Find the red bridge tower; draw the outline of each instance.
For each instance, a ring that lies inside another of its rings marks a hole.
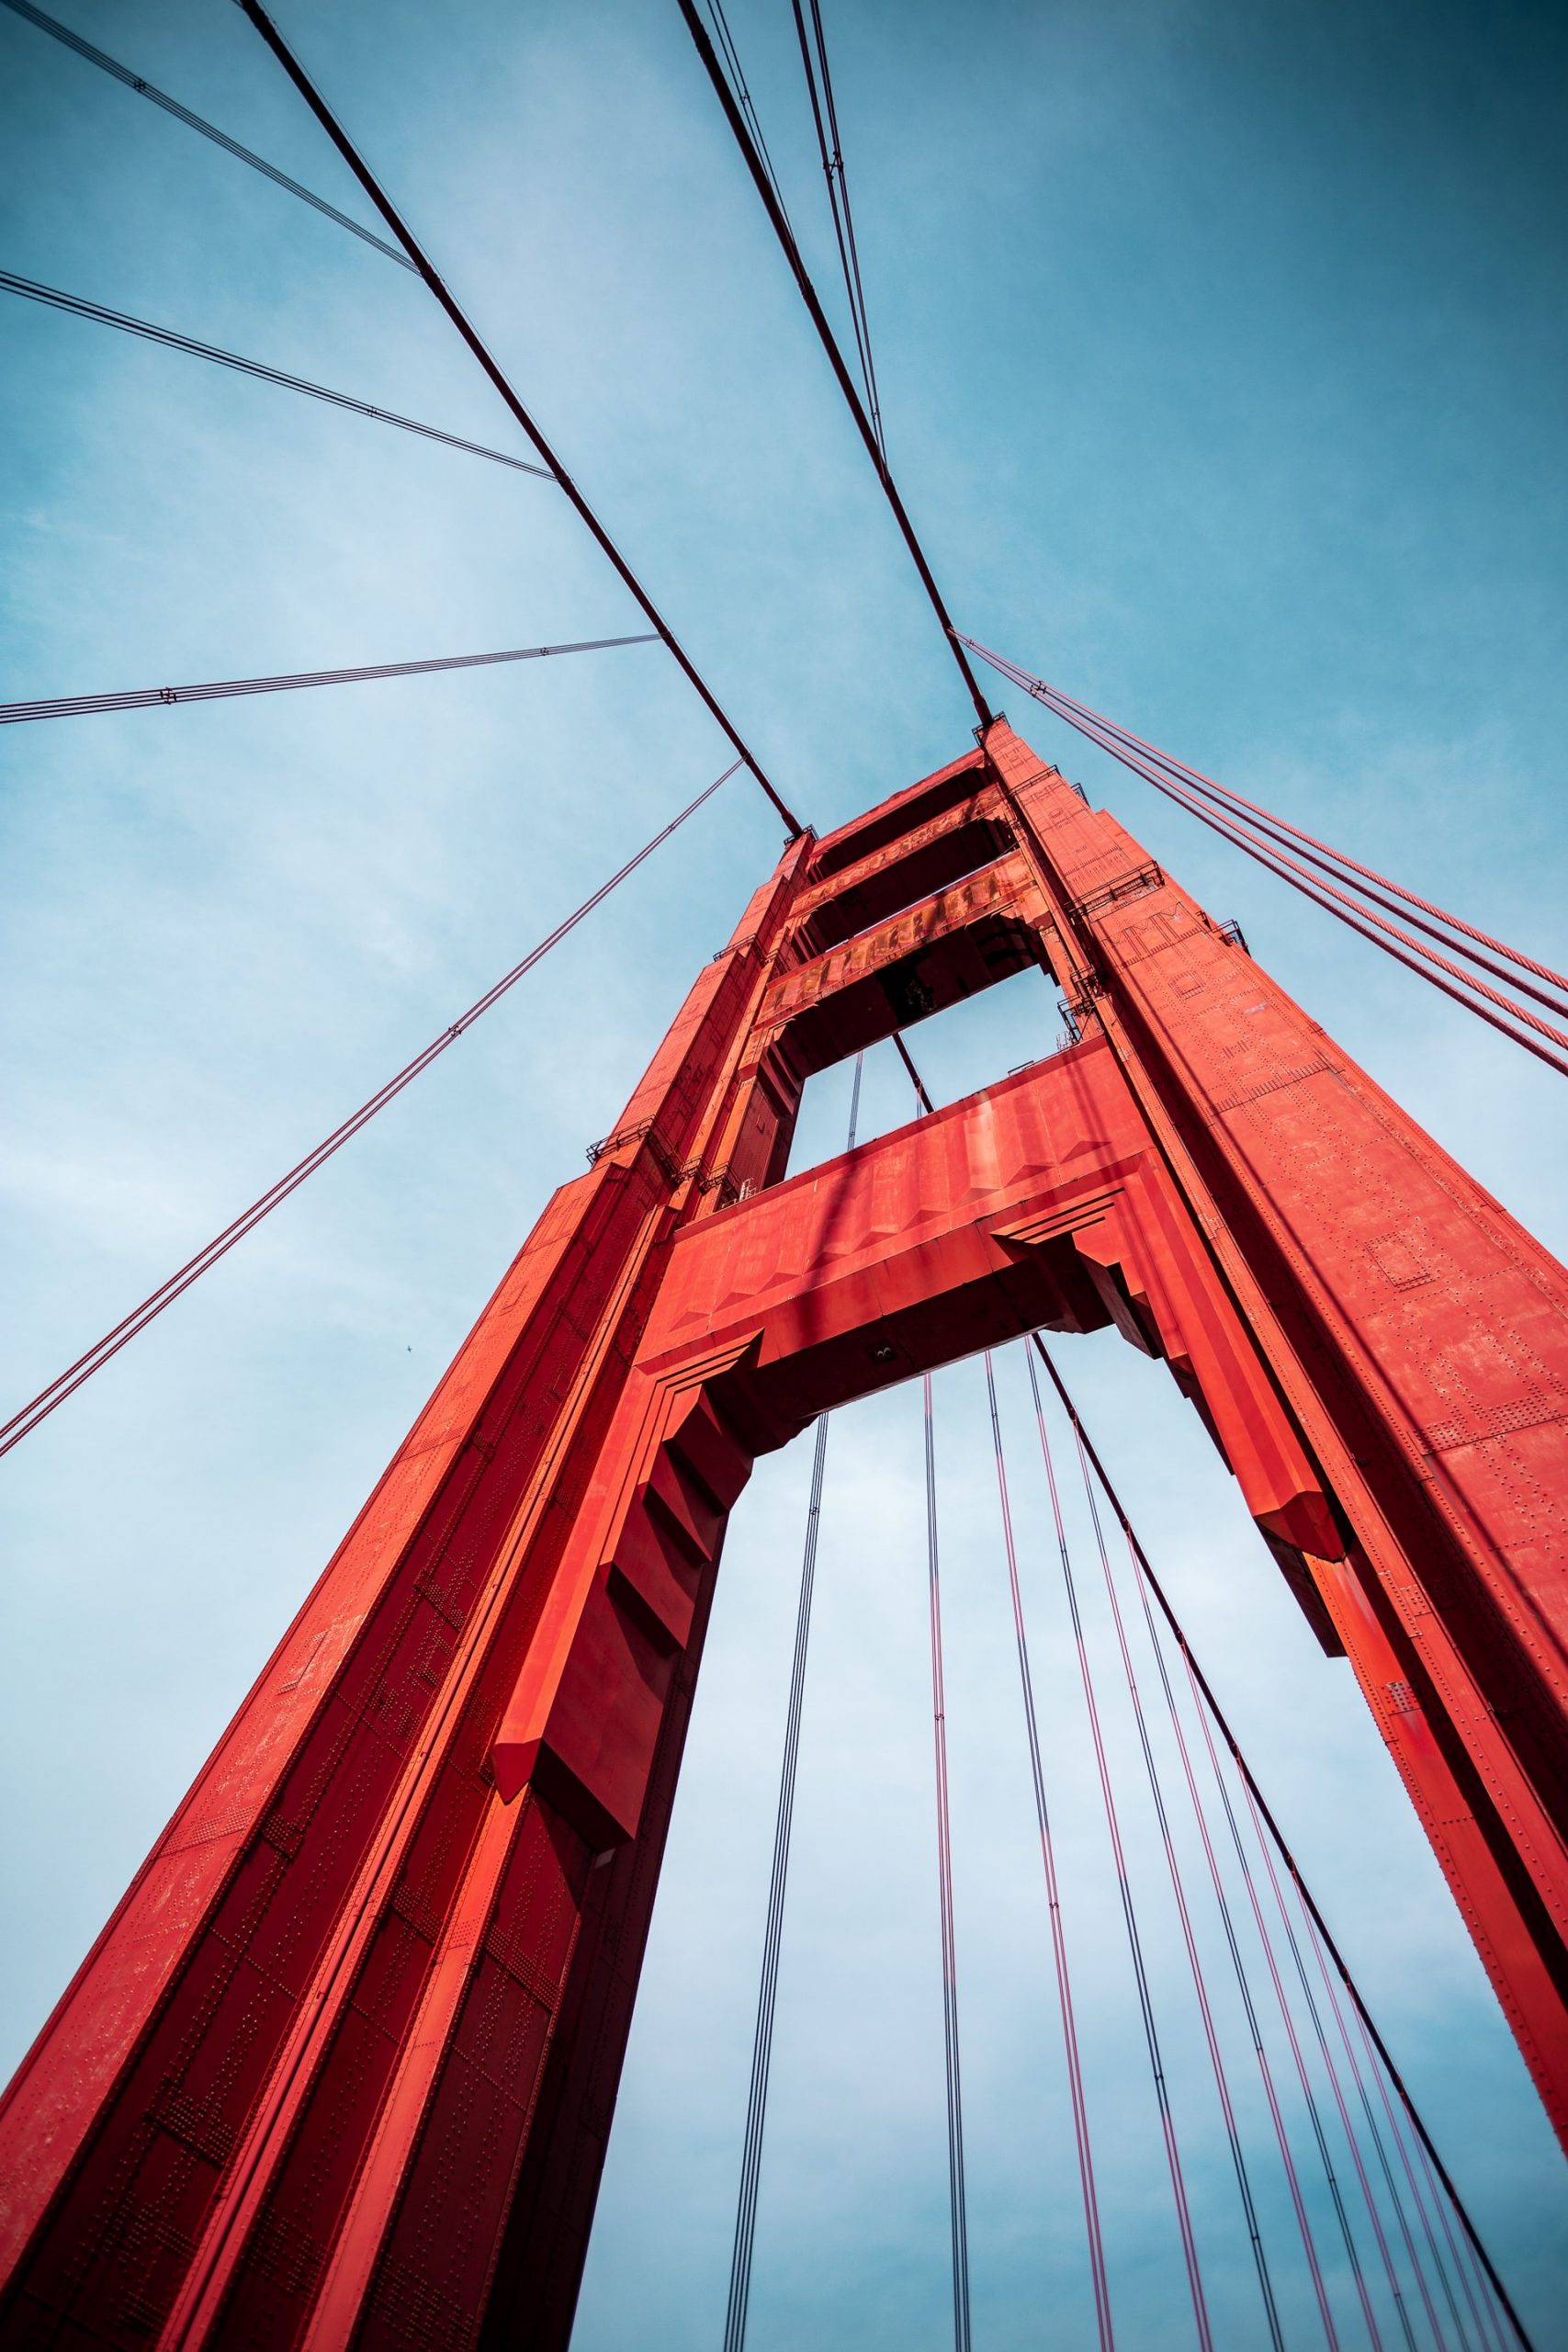
[[[1129,837],[998,721],[974,752],[825,839],[795,841],[694,987],[615,1131],[550,1204],[45,2029],[0,2109],[0,2338],[7,2347],[555,2347],[567,2344],[726,1522],[753,1463],[828,1408],[1026,1330],[1103,1328],[1165,1359],[1202,1418],[1325,1649],[1348,1654],[1556,2125],[1568,2135],[1568,1735],[1564,1686],[1568,1274],[1378,1088]],[[1055,976],[1082,1041],[940,1113],[782,1182],[805,1077],[1031,963]]]

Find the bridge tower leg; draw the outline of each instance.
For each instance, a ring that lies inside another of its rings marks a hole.
[[[1568,1275],[1403,1114],[1166,874],[999,721],[973,752],[826,838],[793,842],[695,986],[615,1132],[552,1202],[51,2019],[0,2108],[0,2343],[137,2347],[565,2347],[618,2082],[725,1524],[755,1460],[834,1406],[1031,1329],[1119,1329],[1168,1364],[1224,1453],[1269,1548],[1328,1651],[1349,1655],[1560,2132],[1568,2130],[1568,1743],[1563,1676]],[[1065,993],[1080,1042],[942,1112],[783,1182],[801,1087],[811,1073],[1031,964]]]

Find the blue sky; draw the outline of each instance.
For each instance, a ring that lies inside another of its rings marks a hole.
[[[1561,14],[1546,7],[1151,4],[954,9],[835,0],[829,17],[892,460],[960,625],[1236,786],[1559,963],[1562,866],[1564,233]],[[29,1395],[447,1021],[726,762],[720,738],[659,650],[6,731],[7,1385]],[[615,1118],[694,964],[728,933],[779,828],[742,780],[283,1212],[4,1465],[11,1668],[1,1854],[0,2057],[17,2057],[553,1187]],[[279,11],[289,31],[786,795],[821,830],[953,756],[971,715],[672,7],[357,1]],[[6,298],[1,472],[7,697],[384,661],[620,632],[630,604],[547,486]],[[840,1418],[831,1451],[751,2341],[938,2346],[949,2327],[917,1396],[895,1395]],[[1500,2018],[1345,1669],[1321,1659],[1223,1473],[1160,1369],[1109,1336],[1063,1358],[1270,1789],[1544,2345],[1568,2341],[1562,2168]],[[735,1519],[576,2336],[579,2349],[717,2340],[743,2104],[807,1459],[799,1447],[763,1466]],[[11,17],[0,13],[6,266],[480,439],[510,447],[501,409],[413,279]],[[939,1381],[978,2341],[1037,2341],[1043,2311],[1074,2346],[1089,2339],[977,1372]],[[1277,975],[1561,1255],[1564,1137],[1559,1082],[1195,828],[1039,711],[998,693]],[[1014,1364],[1002,1368],[1069,1884],[1090,2012],[1113,2290],[1131,2343],[1189,2342]],[[354,210],[358,198],[237,10],[60,0],[72,24],[283,167]],[[1217,2302],[1247,2342],[1253,2306],[1146,1826],[1129,1792]],[[803,236],[829,258],[787,9],[733,0],[731,17]],[[921,1062],[940,1101],[1048,1045],[1054,1001],[1024,979],[924,1032]],[[847,1076],[808,1096],[797,1160],[833,1148]],[[863,1134],[903,1120],[899,1076],[874,1057]],[[1308,2339],[1269,2181],[1295,2335]]]

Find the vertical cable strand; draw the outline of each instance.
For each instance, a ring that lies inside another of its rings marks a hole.
[[[1116,1635],[1179,1913],[1190,1968],[1199,2006],[1274,2352],[1282,2352],[1283,2335],[1241,2141],[1160,1781],[1144,1713],[1141,1693],[1121,1612],[1120,1601],[1091,1485],[1088,1460],[1079,1442],[1078,1460]],[[1172,1715],[1197,1823],[1251,2035],[1303,2233],[1306,2222],[1295,2185],[1293,2164],[1258,2023],[1250,1988],[1195,1782],[1172,1708]],[[1025,1352],[1037,1412],[1042,1405],[1032,1356]]]
[[[1055,1975],[1066,2055],[1099,2338],[1103,2352],[1112,2352],[1113,2335],[1110,2298],[1063,1922],[1047,1804],[991,1352],[987,1350],[985,1364],[1005,1548],[1036,1813],[1042,1850]]]
[[[1170,1721],[1188,1784],[1228,1940],[1239,1973],[1242,1970],[1241,1959],[1209,1831],[1176,1701],[1136,1548],[1129,1536],[1128,1550],[1142,1611],[1169,1713]],[[1303,1984],[1324,2050],[1325,2060],[1339,2108],[1387,2271],[1388,2278],[1409,2352],[1416,2352],[1415,2340],[1406,2306],[1400,2290],[1358,2146],[1350,2128],[1337,2080],[1303,1972]],[[1258,2062],[1269,2088],[1271,2109],[1274,2106],[1271,2075],[1257,2021],[1251,1993],[1243,1974],[1243,1995]],[[1425,2298],[1426,2288],[1406,2226],[1405,2234],[1413,2266]],[[1390,2191],[1393,2195],[1393,2181],[1380,2141],[1378,2145]],[[1428,2301],[1427,2307],[1440,2352],[1447,2352]],[[1074,1431],[1078,1438],[1079,1454],[1088,1481],[1088,1464],[1080,1432]],[[1300,1955],[1292,1935],[1292,1947],[1301,1969]],[[1396,2194],[1393,2199],[1403,2224],[1404,2217]],[[1366,2107],[1369,2124],[1371,2120],[1370,2105]]]
[[[929,1372],[923,1380],[930,1623],[946,2081],[954,2352],[971,2352],[972,2346],[958,2025],[956,1974],[935,1472],[932,1384]]]
[[[829,1418],[826,1412],[818,1419],[810,1493],[807,1521],[764,1939],[724,2340],[724,2352],[742,2352],[747,2326],[761,2157],[776,2005],[777,1984],[797,1770],[800,1734]],[[849,1146],[855,1145],[863,1053],[855,1061],[848,1127]]]
[[[1245,1790],[1257,1845],[1265,1867],[1343,2127],[1409,2352],[1415,2352],[1415,2335],[1398,2280],[1361,2151],[1284,1895],[1282,1884],[1255,1806]]]
[[[1188,2199],[1112,1789],[1043,1407],[1034,1383],[1037,1425],[1047,1479],[1064,1580],[1077,1646],[1079,1668],[1154,2085],[1198,2338],[1203,2352],[1213,2352],[1213,2340]]]
[[[1524,2352],[1534,2352],[1532,2340],[1441,2157],[1311,1890],[1208,1679],[1198,1664],[1182,1626],[1039,1332],[1030,1337],[1077,1439],[1082,1443],[1105,1499],[1124,1533],[1144,1580],[1171,1634],[1201,1701],[1201,1720],[1213,1725],[1256,1806],[1280,1860],[1290,1875],[1323,1956],[1331,1962],[1351,2005],[1386,2107],[1391,2087],[1416,2141],[1450,2245],[1454,2243],[1448,2215],[1452,2213],[1495,2302]],[[1437,2182],[1441,2181],[1443,2196],[1438,2199]]]
[[[1390,2161],[1386,2142],[1377,2121],[1364,2072],[1325,1953],[1298,1889],[1294,1891],[1301,1917],[1373,2143],[1438,2352],[1448,2352],[1448,2340],[1432,2299],[1425,2267],[1412,2230],[1405,2201]],[[1402,2144],[1400,2151],[1428,2250],[1430,2263],[1443,2289],[1462,2352],[1472,2352],[1472,2339],[1460,2315],[1432,2227],[1421,2200]],[[1400,2143],[1397,2118],[1380,2077],[1378,2085],[1390,2130]],[[1367,2055],[1375,2075],[1376,2060],[1368,2044]]]
[[[1199,1719],[1259,1939],[1348,2252],[1354,2279],[1373,2345],[1381,2348],[1381,2340],[1371,2311],[1361,2268],[1274,1948],[1258,1894],[1207,1718],[1200,1708]],[[1314,2278],[1330,2342],[1336,2341],[1325,2287],[1314,2256]]]

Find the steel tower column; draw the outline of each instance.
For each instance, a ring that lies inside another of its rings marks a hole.
[[[689,1000],[590,1172],[560,1190],[51,2020],[0,2109],[0,2340],[7,2346],[566,2346],[725,1526],[753,1461],[832,1407],[1029,1329],[1118,1329],[1168,1365],[1199,1410],[1325,1648],[1349,1654],[1560,2132],[1568,2119],[1568,1742],[1562,1674],[1568,1277],[1127,836],[998,721],[976,751],[826,838],[793,842]],[[806,1077],[1031,964],[1056,979],[1082,1041],[897,1133],[780,1182]]]

